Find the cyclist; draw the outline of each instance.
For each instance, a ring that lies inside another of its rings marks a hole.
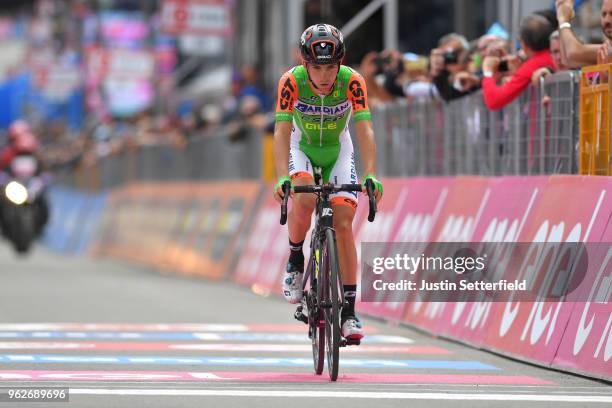
[[[341,63],[345,55],[344,38],[338,29],[328,24],[318,24],[308,27],[303,33],[300,40],[302,64],[293,68],[284,74],[279,81],[274,138],[275,165],[279,179],[274,192],[276,200],[280,202],[283,197],[282,185],[289,180],[293,186],[313,184],[313,166],[321,169],[324,182],[336,184],[356,184],[357,180],[352,143],[348,128],[349,117],[354,116],[356,134],[365,174],[363,181],[370,179],[374,182],[376,200],[380,201],[383,191],[382,184],[375,178],[376,164],[376,149],[369,108],[365,81],[359,73]],[[331,196],[338,251],[339,263],[348,307],[343,307],[341,316],[342,334],[347,339],[362,339],[363,328],[355,313],[355,303],[357,288],[357,257],[352,228],[352,223],[357,205],[357,193],[342,192]],[[316,198],[313,194],[299,194],[293,197],[292,207],[288,215],[288,222],[290,254],[282,284],[283,294],[289,303],[301,302],[304,265],[303,244],[311,223],[311,216],[315,208]]]

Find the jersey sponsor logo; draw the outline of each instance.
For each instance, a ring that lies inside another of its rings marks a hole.
[[[361,84],[358,80],[353,80],[349,85],[349,89],[352,94],[354,98],[354,103],[357,105],[361,105],[364,110],[366,107],[365,93]]]
[[[350,109],[351,105],[349,101],[345,102],[335,106],[328,106],[312,105],[302,102],[298,102],[295,108],[302,113],[307,114],[313,114],[336,115],[340,115],[346,113]]]
[[[355,201],[348,198],[344,198],[343,200],[345,204],[349,205],[350,206],[355,210],[357,209],[357,204]],[[351,193],[356,197],[357,194],[354,192]]]
[[[288,168],[289,172],[291,172],[295,170],[295,166],[293,156],[290,151],[289,155],[289,159]]]
[[[304,123],[304,129],[307,130],[322,130],[320,129],[327,130],[336,130],[337,128],[337,123],[324,123],[322,127],[320,123]]]
[[[280,106],[282,110],[287,110],[293,103],[293,96],[295,89],[291,82],[290,78],[287,78],[282,87],[280,95]]]

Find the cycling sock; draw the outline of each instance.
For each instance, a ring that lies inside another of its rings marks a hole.
[[[305,241],[301,241],[300,243],[294,243],[290,240],[289,239],[290,254],[289,258],[289,262],[295,265],[303,265],[304,263],[304,257],[302,248]]]
[[[353,317],[355,316],[355,303],[357,291],[357,285],[343,285],[344,295],[347,302],[346,306],[342,308],[342,318]]]

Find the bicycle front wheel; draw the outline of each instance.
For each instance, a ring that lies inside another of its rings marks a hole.
[[[307,296],[310,302],[308,305],[309,309],[309,327],[312,345],[313,359],[315,374],[321,375],[324,369],[325,351],[325,333],[324,312],[320,305],[323,298],[321,295],[321,287],[325,287],[324,280],[318,279],[313,269],[319,267],[318,265],[310,269],[310,291]],[[319,261],[310,261],[310,267]]]
[[[324,295],[326,307],[324,308],[325,320],[325,331],[327,355],[328,371],[331,381],[336,381],[338,376],[339,368],[339,352],[341,339],[340,322],[339,287],[339,264],[338,260],[335,233],[332,229],[328,229],[325,234],[325,245],[323,249],[323,260],[322,264],[324,269],[323,274],[325,277]]]

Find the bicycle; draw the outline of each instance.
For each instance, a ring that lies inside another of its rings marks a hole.
[[[360,344],[360,340],[350,340],[341,336],[340,319],[342,307],[346,305],[338,260],[335,232],[333,225],[333,210],[331,206],[330,195],[339,192],[362,192],[362,184],[346,184],[339,186],[328,184],[321,184],[321,175],[315,172],[315,185],[293,187],[294,193],[312,193],[317,194],[315,220],[310,246],[311,252],[303,280],[303,295],[301,304],[297,307],[294,317],[298,320],[308,324],[308,334],[311,339],[315,374],[321,375],[324,367],[325,354],[327,354],[328,371],[331,381],[337,381],[339,369],[339,351],[340,347]],[[374,183],[370,180],[366,180],[366,189],[369,199],[369,210],[368,221],[373,222],[377,210],[374,195]],[[287,222],[287,206],[291,184],[286,181],[283,187],[284,197],[281,207],[281,225]],[[308,281],[310,290],[305,290]]]

